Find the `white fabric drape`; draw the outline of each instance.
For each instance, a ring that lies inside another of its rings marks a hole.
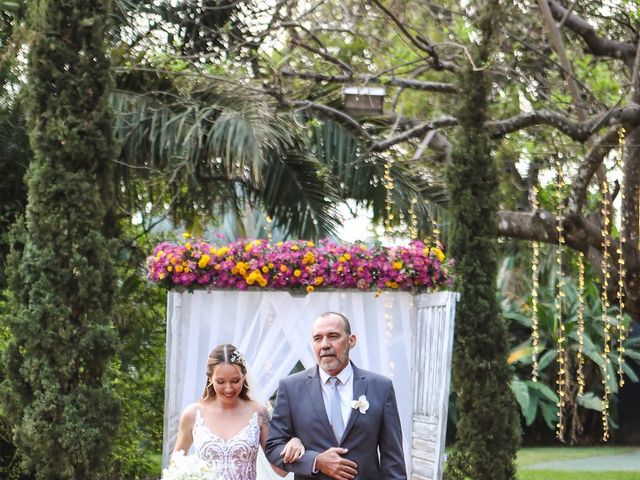
[[[302,296],[293,296],[287,292],[197,291],[193,293],[169,293],[168,303],[166,391],[165,396],[165,433],[163,453],[165,462],[174,444],[179,415],[184,407],[201,397],[206,381],[205,367],[209,352],[217,345],[230,342],[238,347],[245,357],[250,377],[252,398],[265,404],[276,390],[280,379],[288,375],[299,361],[307,368],[316,364],[311,347],[311,325],[317,316],[327,311],[338,311],[349,318],[358,342],[350,354],[356,366],[391,377],[394,382],[402,425],[406,463],[410,467],[412,415],[411,370],[411,326],[414,313],[413,296],[404,292],[385,292],[379,295],[372,292],[346,291],[315,292]],[[263,455],[259,456],[258,480],[281,478],[272,472]]]

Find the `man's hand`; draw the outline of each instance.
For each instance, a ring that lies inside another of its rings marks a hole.
[[[345,448],[333,447],[317,455],[316,459],[315,468],[319,471],[333,479],[340,480],[350,480],[354,479],[357,473],[357,467],[356,463],[340,456],[347,453],[349,451]]]

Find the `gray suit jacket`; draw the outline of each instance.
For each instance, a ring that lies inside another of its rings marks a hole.
[[[296,480],[330,478],[320,473],[313,475],[313,464],[316,456],[330,447],[340,446],[349,450],[344,456],[357,464],[357,480],[407,480],[402,445],[401,426],[393,386],[390,379],[375,373],[359,369],[354,364],[353,397],[357,399],[364,394],[369,402],[369,408],[364,414],[353,408],[341,440],[337,443],[325,409],[317,366],[290,376],[280,381],[265,451],[270,462],[287,471],[294,472]],[[305,455],[293,464],[283,464],[280,453],[288,440],[294,436],[300,438],[306,449]]]

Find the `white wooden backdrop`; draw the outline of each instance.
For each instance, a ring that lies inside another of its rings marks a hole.
[[[325,311],[336,311],[344,314],[350,319],[357,343],[350,356],[359,367],[387,375],[393,379],[402,423],[407,470],[413,480],[433,480],[442,478],[455,311],[458,293],[444,292],[414,295],[404,292],[385,292],[379,295],[369,292],[344,290],[315,292],[301,296],[282,291],[214,291],[169,292],[167,309],[167,346],[163,449],[164,465],[174,445],[179,416],[183,408],[201,396],[206,380],[205,367],[209,352],[220,343],[234,343],[245,356],[250,376],[251,396],[265,404],[277,388],[279,379],[287,375],[299,361],[306,368],[315,364],[310,340],[312,321]],[[274,478],[262,454],[259,459],[259,480]]]

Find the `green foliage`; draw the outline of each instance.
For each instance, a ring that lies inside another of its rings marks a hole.
[[[110,168],[112,156],[111,120],[106,95],[110,84],[109,63],[105,53],[103,36],[110,5],[108,1],[87,2],[76,0],[57,2],[44,0],[30,4],[30,19],[35,38],[30,51],[28,100],[29,126],[34,157],[28,172],[29,199],[26,212],[24,243],[14,242],[8,269],[12,294],[9,314],[3,317],[12,335],[4,352],[5,376],[2,387],[4,411],[13,424],[13,436],[22,465],[39,479],[70,479],[105,478],[106,463],[119,418],[118,402],[104,382],[105,371],[116,346],[116,335],[111,323],[114,280],[111,245],[104,233],[112,199]]]
[[[27,199],[26,188],[23,179],[31,156],[24,121],[24,116],[20,103],[16,102],[6,110],[0,109],[0,157],[2,161],[0,165],[0,291],[7,286],[4,271],[5,258],[8,253],[8,231],[18,215],[24,212]]]
[[[514,344],[509,357],[517,372],[511,385],[518,400],[526,427],[540,426],[540,416],[549,430],[555,431],[557,420],[557,395],[556,391],[557,365],[556,359],[557,323],[555,310],[557,275],[557,267],[554,249],[542,247],[541,260],[538,268],[541,286],[538,290],[538,326],[540,338],[539,367],[539,382],[531,382],[532,355],[531,336],[531,259],[528,251],[509,254],[505,257],[498,279],[498,288],[503,312]],[[567,365],[572,387],[565,401],[567,405],[565,413],[567,441],[572,444],[590,443],[599,433],[593,429],[582,430],[585,424],[600,424],[593,417],[599,417],[602,409],[602,375],[604,343],[600,294],[593,272],[587,271],[583,306],[585,329],[583,336],[585,391],[583,397],[577,396],[576,379],[577,352],[579,343],[577,314],[579,303],[576,265],[568,255],[564,260],[570,267],[565,267],[562,309],[566,337]],[[613,339],[609,356],[611,366],[609,388],[611,392],[610,401],[611,426],[615,428],[617,421],[618,364],[617,343],[617,310],[613,307],[608,314],[608,319],[612,326]],[[638,382],[637,367],[640,360],[639,338],[625,338],[625,359],[623,368],[627,382]],[[624,331],[628,330],[630,319],[627,315],[624,319]]]
[[[462,295],[456,311],[456,340],[453,357],[453,387],[457,394],[456,406],[459,417],[455,451],[447,461],[446,478],[484,480],[505,480],[515,478],[515,458],[519,437],[515,400],[509,387],[511,373],[506,361],[508,349],[506,327],[499,313],[499,306],[495,296],[495,281],[497,273],[496,228],[494,219],[497,211],[497,174],[487,133],[483,130],[490,87],[488,73],[467,67],[462,74],[460,89],[467,93],[459,108],[460,132],[453,153],[453,163],[448,172],[452,221],[450,253],[457,262],[457,272],[460,279],[456,287]],[[481,63],[487,60],[492,47],[494,23],[499,19],[497,2],[488,2],[478,20],[479,34],[483,40],[478,49],[476,62]]]

